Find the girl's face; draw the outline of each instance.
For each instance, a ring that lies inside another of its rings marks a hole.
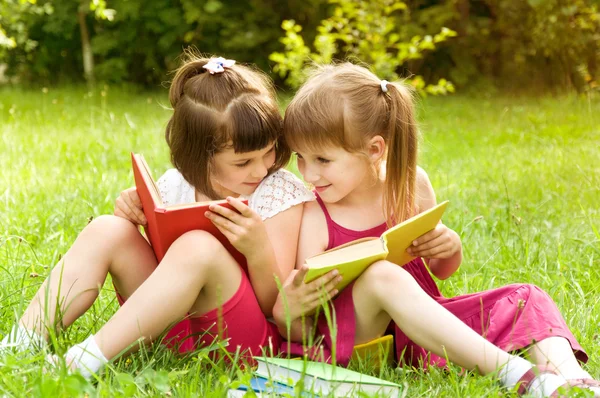
[[[348,152],[340,148],[329,147],[317,152],[306,151],[296,152],[297,156],[297,166],[305,181],[313,185],[316,191],[325,203],[334,203],[340,201],[357,189],[371,185],[368,181],[372,175],[370,168],[371,164],[368,159],[364,155]]]
[[[274,143],[260,150],[242,153],[236,153],[231,146],[214,155],[213,160],[213,172],[211,177],[211,181],[216,192],[223,197],[230,196],[249,195],[253,193],[261,182],[266,176],[270,167],[274,164],[276,156],[275,149]]]

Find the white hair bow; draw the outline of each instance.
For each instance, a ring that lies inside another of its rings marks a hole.
[[[202,67],[206,69],[212,74],[219,73],[223,73],[225,68],[231,68],[237,61],[226,59],[222,57],[216,58],[211,58],[208,63]]]

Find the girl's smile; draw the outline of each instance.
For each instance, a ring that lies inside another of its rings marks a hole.
[[[316,152],[308,149],[301,152],[296,151],[297,166],[305,181],[312,185],[324,202],[334,203],[348,198],[349,194],[355,194],[362,191],[368,191],[373,184],[370,180],[370,163],[366,160],[364,155],[357,153],[351,153],[341,148],[331,147],[325,147]]]
[[[320,193],[324,192],[325,190],[331,186],[331,184],[327,184],[329,185],[317,186],[314,187],[317,192]]]
[[[236,153],[232,147],[227,148],[214,155],[213,165],[214,167],[215,189],[222,197],[229,196],[248,195],[252,194],[262,181],[268,174],[269,168],[274,164],[276,155],[274,143],[263,149],[242,153]]]

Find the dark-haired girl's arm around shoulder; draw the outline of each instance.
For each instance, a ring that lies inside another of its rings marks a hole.
[[[282,281],[286,279],[294,267],[298,237],[303,208],[301,204],[297,204],[279,212],[264,221],[260,215],[238,199],[229,197],[226,199],[239,213],[218,205],[210,205],[210,211],[206,215],[246,259],[251,284],[263,313],[269,318],[272,314],[272,310],[278,293],[276,278]]]
[[[296,257],[299,233],[303,210],[302,203],[314,200],[314,196],[295,175],[285,170],[280,170],[267,177],[250,197],[247,205],[235,198],[228,198],[229,202],[238,210],[239,214],[220,206],[211,206],[211,211],[219,214],[206,214],[224,234],[234,247],[244,255],[247,261],[248,271],[251,284],[263,313],[269,318],[272,314],[273,306],[278,294],[278,288],[276,280],[285,281],[294,267]]]
[[[278,294],[277,280],[282,282],[286,280],[294,268],[299,232],[303,209],[302,204],[298,204],[264,221],[268,238],[261,247],[257,247],[252,253],[246,256],[251,282],[260,305],[266,316],[272,316],[273,307]]]
[[[435,229],[427,233],[416,239],[408,250],[409,253],[417,257],[423,257],[432,273],[439,279],[446,279],[456,272],[462,261],[462,246],[460,238],[457,233],[440,222]],[[422,212],[436,205],[436,196],[427,174],[423,169],[419,167],[417,172],[416,197],[416,204],[418,212]]]
[[[327,226],[324,215],[317,202],[313,201],[304,204],[304,211],[300,230],[296,263],[296,268],[285,281],[273,309],[273,316],[281,335],[289,341],[301,342],[312,333],[313,321],[311,316],[322,301],[323,287],[330,296],[336,295],[335,285],[340,281],[335,273],[329,273],[318,279],[309,283],[304,283],[304,277],[306,273],[305,259],[314,255],[322,253],[326,249],[328,242]]]

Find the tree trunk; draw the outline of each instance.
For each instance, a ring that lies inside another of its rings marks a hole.
[[[600,52],[598,46],[596,42],[592,42],[590,45],[587,61],[587,67],[589,75],[591,80],[586,83],[590,84],[593,81],[600,79],[598,60],[600,57]]]
[[[88,29],[86,21],[86,14],[83,3],[78,10],[78,20],[80,29],[81,37],[82,51],[84,74],[85,79],[89,86],[93,86],[94,82],[94,66],[93,55],[89,35]]]
[[[456,9],[459,15],[459,20],[456,29],[457,32],[460,37],[467,37],[467,30],[469,22],[470,12],[470,5],[469,0],[458,0],[456,3]]]

